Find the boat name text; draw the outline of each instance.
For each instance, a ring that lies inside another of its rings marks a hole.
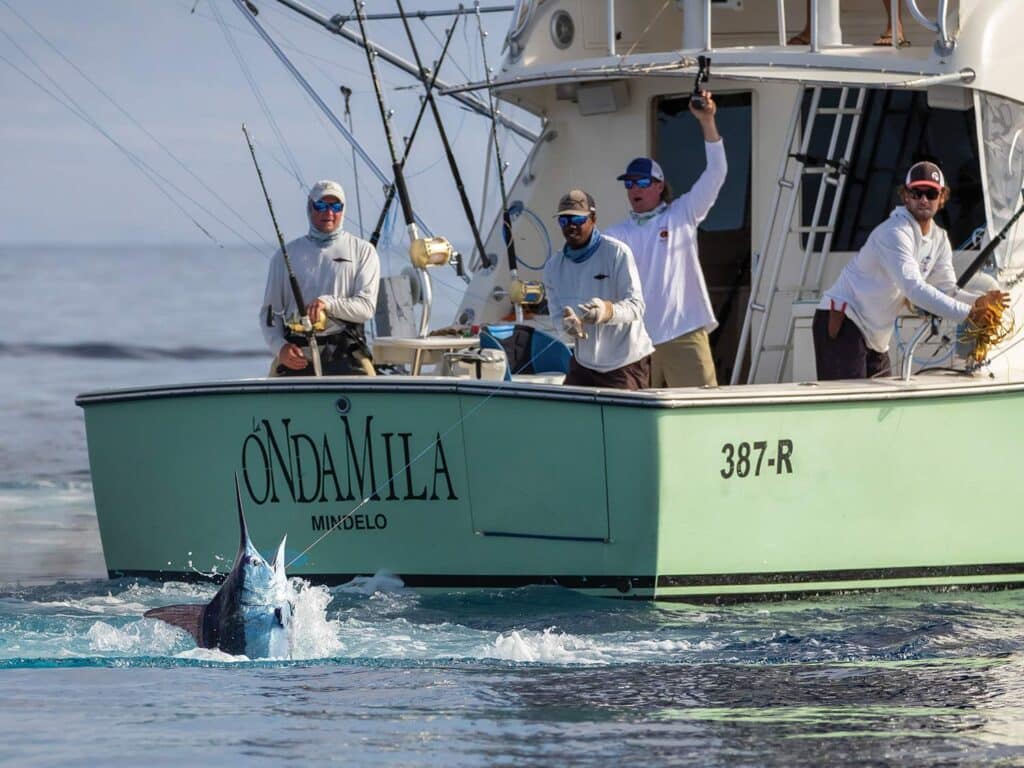
[[[788,439],[779,439],[776,443],[775,455],[763,461],[770,442],[761,440],[752,442],[726,443],[721,447],[725,465],[719,472],[723,479],[744,478],[751,475],[756,477],[761,475],[763,465],[766,469],[775,468],[775,474],[792,474],[793,441]]]
[[[302,504],[354,501],[458,501],[441,434],[437,433],[431,444],[415,441],[411,432],[374,432],[372,415],[365,417],[361,430],[341,415],[341,435],[315,435],[292,431],[290,418],[283,418],[277,427],[269,419],[254,420],[252,431],[243,440],[241,448],[242,476],[250,498],[255,504],[278,503],[283,499]],[[386,527],[386,518],[382,525],[364,526],[367,530]]]
[[[372,516],[365,514],[331,515],[315,515],[311,516],[312,531],[321,531],[334,532],[340,530],[346,531],[353,530],[384,530],[387,526],[387,517],[380,512]]]

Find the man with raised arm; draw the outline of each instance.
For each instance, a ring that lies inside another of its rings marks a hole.
[[[324,374],[336,375],[372,373],[372,363],[365,339],[364,325],[375,313],[380,275],[379,257],[373,245],[342,229],[345,195],[340,184],[325,179],[312,185],[306,204],[309,229],[307,234],[288,243],[286,250],[316,332]],[[299,316],[283,257],[280,249],[270,261],[264,300],[260,312],[261,332],[275,360],[271,375],[288,376],[313,375],[308,338],[299,330],[288,327],[296,324]]]
[[[980,296],[958,288],[952,264],[952,251],[947,234],[933,219],[950,197],[941,168],[930,162],[918,162],[909,169],[899,193],[903,204],[894,208],[888,219],[874,229],[865,244],[844,268],[835,283],[825,292],[814,317],[812,327],[818,380],[859,379],[892,375],[888,351],[895,321],[906,301],[932,314],[960,322],[969,318],[978,322],[991,307],[1007,307],[1009,295],[997,289]]]
[[[699,122],[703,135],[707,167],[688,192],[673,200],[660,165],[650,157],[635,158],[618,179],[623,181],[631,211],[629,218],[609,228],[606,233],[629,246],[635,258],[646,306],[645,326],[655,348],[652,360],[652,387],[717,386],[717,381],[708,335],[717,325],[698,256],[697,229],[711,209],[726,178],[727,166],[724,144],[718,132],[715,117],[717,107],[709,91],[701,91],[706,106],[699,109],[691,98],[690,110]]]
[[[634,390],[648,388],[650,378],[650,358],[653,346],[644,328],[644,301],[635,264],[629,248],[619,241],[603,235],[596,227],[596,206],[593,197],[583,190],[573,189],[561,198],[556,216],[565,240],[564,249],[553,254],[545,267],[544,274],[549,310],[555,323],[561,322],[564,332],[575,339],[575,351],[564,383],[570,385],[604,387]]]

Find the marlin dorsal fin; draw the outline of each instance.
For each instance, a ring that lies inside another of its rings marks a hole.
[[[237,507],[239,518],[240,536],[239,552],[245,552],[249,537],[243,509],[239,483],[237,474],[234,475]]]

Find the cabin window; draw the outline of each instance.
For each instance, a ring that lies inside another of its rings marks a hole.
[[[909,166],[919,160],[931,160],[939,164],[951,189],[951,200],[935,220],[947,231],[954,248],[970,247],[972,235],[986,220],[974,109],[942,109],[929,106],[926,92],[878,89],[867,92],[859,128],[851,156],[845,189],[836,220],[832,251],[857,251],[865,243],[872,230],[887,217],[898,201],[896,193]],[[825,158],[828,154],[834,123],[833,115],[819,114],[814,123],[807,154],[812,158]],[[805,176],[802,187],[802,224],[811,226],[821,180],[821,176]],[[841,88],[823,88],[819,108],[832,109],[839,105]],[[848,117],[843,122],[832,160],[840,159],[846,146],[852,121]],[[829,186],[818,225],[826,225],[835,189]],[[809,88],[804,95],[803,113],[804,125],[808,122],[813,90]],[[847,107],[855,104],[856,89],[850,89],[846,102]],[[818,234],[814,250],[821,251],[826,235]]]
[[[699,257],[719,327],[711,336],[712,349],[718,381],[729,381],[750,286],[751,236],[751,195],[752,97],[750,92],[726,93],[716,92],[714,97],[718,107],[716,120],[725,144],[728,166],[728,174],[715,205],[698,230]],[[655,101],[654,156],[658,161],[675,196],[685,193],[699,177],[706,165],[702,133],[698,123],[689,110],[689,94],[658,97]]]

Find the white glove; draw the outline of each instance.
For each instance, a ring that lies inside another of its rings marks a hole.
[[[587,334],[583,328],[580,318],[577,316],[571,307],[567,307],[563,308],[562,325],[565,333],[572,337],[580,339],[587,339]]]
[[[581,313],[580,320],[586,324],[601,324],[606,323],[612,319],[613,313],[612,302],[595,297],[588,302],[577,306]]]

